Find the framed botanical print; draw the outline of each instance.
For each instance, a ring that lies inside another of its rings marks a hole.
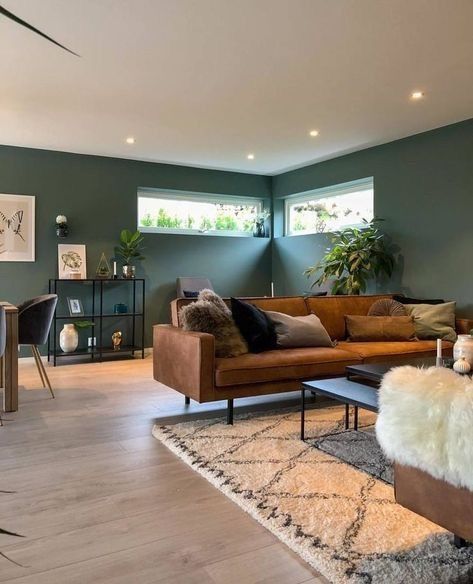
[[[11,194],[0,194],[0,261],[16,261],[35,262],[35,196]]]
[[[86,279],[86,246],[82,244],[58,244],[58,275],[59,279]]]

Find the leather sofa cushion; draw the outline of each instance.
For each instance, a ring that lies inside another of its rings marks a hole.
[[[217,388],[219,387],[243,384],[295,379],[307,379],[320,376],[343,375],[346,365],[359,363],[361,359],[354,353],[337,348],[318,347],[316,348],[298,348],[283,350],[274,350],[256,354],[247,354],[232,358],[226,358],[216,359],[216,376],[215,380]]]
[[[429,357],[435,357],[436,353],[436,341],[424,340],[420,341],[384,342],[357,342],[343,341],[338,343],[337,347],[345,351],[351,351],[362,359],[365,363],[385,361],[390,358]],[[444,356],[451,355],[453,344],[447,341],[443,341]]]
[[[316,314],[319,318],[332,339],[341,340],[346,338],[345,315],[367,315],[372,304],[377,300],[383,298],[391,298],[391,295],[361,296],[340,296],[312,297],[306,298],[306,302],[309,312]],[[277,310],[272,308],[271,310]]]

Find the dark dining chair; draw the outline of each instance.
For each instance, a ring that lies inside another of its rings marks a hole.
[[[19,345],[31,346],[32,353],[36,363],[43,386],[48,388],[53,398],[55,397],[51,384],[42,361],[38,346],[46,344],[58,298],[56,294],[47,294],[31,299],[18,306],[18,327]]]
[[[200,277],[178,277],[176,280],[177,298],[197,298],[200,291],[204,289],[208,289],[213,290],[213,287],[209,279]]]
[[[6,318],[5,311],[4,307],[0,305],[0,359],[2,359],[5,351],[6,345]],[[2,379],[0,379],[0,388],[3,383],[3,378],[4,374],[3,371],[4,363],[0,368]],[[3,426],[2,418],[0,413],[0,426]]]

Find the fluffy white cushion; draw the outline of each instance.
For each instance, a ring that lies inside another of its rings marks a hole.
[[[456,486],[462,486],[473,490],[473,383],[469,377],[461,376],[446,368],[430,368],[424,369],[408,366],[401,366],[393,369],[385,375],[379,391],[379,413],[376,425],[376,435],[383,450],[388,457],[396,462],[418,468],[439,479],[443,479]]]

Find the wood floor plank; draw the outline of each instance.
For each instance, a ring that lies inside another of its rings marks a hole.
[[[47,369],[58,398],[52,401],[41,387],[33,361],[20,362],[20,411],[5,415],[7,422],[0,430],[0,489],[16,491],[10,494],[0,492],[0,526],[26,535],[23,539],[0,535],[0,549],[24,568],[0,556],[0,582],[23,584],[161,584],[232,584],[235,574],[245,575],[244,584],[258,582],[314,584],[325,581],[260,525],[150,435],[156,419],[190,415],[223,415],[224,403],[184,405],[181,395],[152,380],[152,360],[148,358],[109,363],[77,364]],[[248,408],[269,398],[241,400]]]

